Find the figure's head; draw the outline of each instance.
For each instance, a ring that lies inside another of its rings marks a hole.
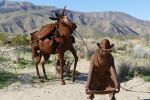
[[[110,41],[107,39],[103,39],[98,43],[97,44],[100,49],[108,51],[111,50],[114,45],[115,44],[110,44]]]

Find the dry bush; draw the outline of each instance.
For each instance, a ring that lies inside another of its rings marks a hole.
[[[0,32],[0,44],[2,45],[6,43],[8,41],[9,41],[10,34],[5,32]]]
[[[81,40],[80,39],[76,39],[76,42],[74,46],[77,52],[78,57],[82,59],[85,58],[85,59],[89,59],[92,54],[94,53],[97,48],[96,43],[96,41],[92,39],[84,39],[85,42],[84,42]]]
[[[116,51],[120,50],[118,51],[124,51],[130,53],[132,50],[134,44],[133,44],[131,40],[127,40],[123,41],[115,41],[114,45],[115,43],[115,46],[114,47]]]
[[[95,53],[96,49],[97,49],[96,44],[91,44],[89,45],[88,46],[88,50],[86,49],[84,53],[85,58],[88,60],[90,60],[90,57]]]
[[[71,52],[67,51],[64,56],[65,63],[64,70],[64,75],[70,77],[71,77],[71,72],[72,74],[71,67],[72,66],[74,62],[74,58]],[[60,72],[60,61],[58,60],[58,56],[57,55],[53,55],[51,58],[51,61],[53,65],[54,65],[56,70],[56,74],[58,74],[59,76]]]
[[[16,69],[14,63],[13,63],[11,58],[9,54],[10,51],[11,53],[11,49],[9,50],[4,49],[6,50],[4,50],[0,49],[0,89],[5,87],[11,84],[12,80],[13,82],[15,77],[16,77],[15,72],[16,74]]]
[[[145,77],[150,76],[150,64],[139,65],[139,64],[128,60],[124,60],[124,59],[120,61],[118,67],[118,74],[120,78],[122,81],[128,79],[139,76],[140,77]]]
[[[86,44],[86,45],[82,42],[79,43],[83,44],[79,47],[82,48],[78,51],[79,53],[78,52],[79,56],[84,56],[82,57],[88,60],[89,60],[92,55],[93,53],[94,55],[94,53],[98,47],[97,46],[97,42],[98,42],[100,41],[96,41],[91,39],[84,39]]]
[[[11,38],[11,46],[26,46],[30,44],[30,40],[27,34],[22,34],[24,35],[18,34],[20,35],[16,35]]]
[[[10,48],[4,47],[6,48],[2,47],[0,49],[0,71],[2,72],[6,72],[4,71],[9,72],[10,70],[10,72],[14,69],[15,69],[12,56],[11,54],[15,51],[12,50],[15,50]],[[2,48],[3,48],[3,49],[2,50]],[[13,56],[14,56],[14,55],[13,54]],[[12,70],[11,71],[11,69],[12,69]]]
[[[150,48],[142,46],[143,45],[135,45],[133,48],[133,53],[135,57],[144,58],[150,59]]]

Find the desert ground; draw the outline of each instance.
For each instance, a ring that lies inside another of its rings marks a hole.
[[[71,80],[66,78],[66,85],[60,85],[59,77],[58,79],[50,80],[45,82],[41,82],[37,80],[34,80],[34,82],[28,82],[30,75],[36,76],[34,67],[28,68],[26,68],[22,70],[17,71],[20,78],[20,80],[19,81],[14,83],[8,87],[5,88],[0,90],[0,100],[88,100],[87,97],[87,95],[85,93],[85,86],[87,75],[89,65],[89,61],[85,60],[80,60],[77,66],[77,70],[82,74],[76,78],[76,82],[71,82]],[[142,79],[138,77],[137,77],[126,82],[122,82],[121,85],[122,89],[121,87],[120,93],[116,94],[116,99],[119,100],[150,100],[150,93],[144,93],[145,91],[150,92],[150,83],[148,82],[146,82]],[[50,65],[46,65],[47,73],[50,74],[50,73],[55,75],[55,70],[54,66]],[[109,100],[109,96],[107,95],[96,95],[94,100]],[[127,91],[123,89],[124,88],[129,89],[134,91]]]

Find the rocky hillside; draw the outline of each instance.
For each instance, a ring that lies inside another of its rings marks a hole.
[[[96,12],[86,13],[74,11],[67,10],[67,12],[66,12],[70,18],[71,19],[76,22],[77,26],[78,24],[78,28],[77,30],[86,35],[92,36],[93,35],[102,33],[107,34],[123,34],[125,35],[130,34],[134,35],[145,34],[149,33],[150,35],[150,22],[137,19],[127,14],[120,12]],[[0,31],[3,32],[8,32],[17,34],[20,33],[29,33],[40,28],[42,26],[46,24],[51,22],[52,21],[48,19],[48,17],[53,15],[55,11],[61,11],[58,8],[49,6],[37,6],[31,3],[25,2],[10,2],[10,1],[5,4],[4,1],[6,0],[1,0],[0,3]]]

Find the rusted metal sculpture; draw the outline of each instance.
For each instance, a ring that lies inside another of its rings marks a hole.
[[[42,67],[44,75],[44,78],[47,79],[47,75],[46,74],[44,65],[46,61],[48,61],[49,58],[51,54],[58,54],[58,58],[60,63],[61,83],[63,85],[65,84],[64,77],[63,78],[64,66],[65,62],[64,61],[64,53],[68,50],[72,53],[75,59],[74,67],[72,76],[72,80],[74,83],[75,79],[75,72],[78,59],[78,57],[75,50],[73,46],[73,42],[72,35],[73,31],[77,28],[76,24],[70,20],[66,15],[65,17],[65,8],[64,8],[61,14],[56,14],[55,17],[50,17],[51,20],[56,20],[56,23],[48,24],[42,27],[40,30],[33,33],[31,33],[32,47],[32,56],[34,60],[35,58],[36,68],[37,75],[40,79],[41,77],[39,73],[38,65],[41,61],[42,59]]]
[[[115,100],[115,93],[120,91],[120,84],[117,77],[114,61],[114,59],[110,52],[111,52],[111,48],[113,47],[113,43],[111,46],[108,39],[104,39],[99,43],[97,44],[99,48],[96,51],[92,56],[91,59],[90,67],[89,71],[88,76],[86,87],[86,92],[89,96],[88,98],[92,100],[93,100],[94,96],[94,94],[109,94],[111,100]]]

